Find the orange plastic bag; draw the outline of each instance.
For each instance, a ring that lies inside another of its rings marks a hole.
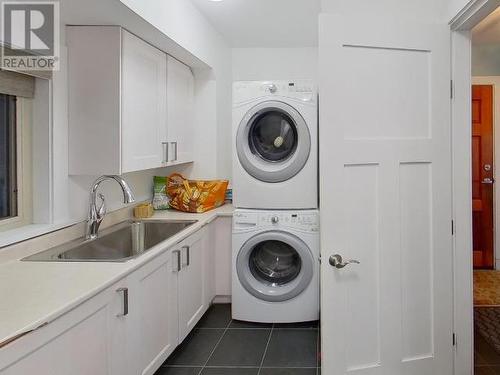
[[[167,194],[170,199],[170,207],[184,212],[201,213],[214,209],[223,205],[225,200],[225,196],[228,185],[228,180],[222,180],[205,181],[199,180],[188,180],[178,173],[170,175],[167,179]]]

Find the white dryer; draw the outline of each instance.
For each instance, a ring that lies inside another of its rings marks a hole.
[[[291,81],[261,82],[235,82],[233,90],[233,204],[238,208],[261,209],[314,209],[318,207],[318,120],[317,91],[312,81]]]
[[[287,323],[319,320],[319,278],[320,269],[319,258],[320,254],[319,243],[319,213],[315,210],[293,211],[274,211],[235,210],[233,221],[232,289],[232,315],[234,319],[246,321],[268,323]]]

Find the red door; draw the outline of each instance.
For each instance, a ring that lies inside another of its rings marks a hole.
[[[490,269],[494,268],[493,231],[493,185],[494,181],[493,168],[493,87],[489,85],[473,85],[472,90],[472,179],[473,183],[472,190],[473,224],[473,258],[474,268],[483,268]]]

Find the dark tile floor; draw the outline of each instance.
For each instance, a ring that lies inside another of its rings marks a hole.
[[[474,374],[477,375],[500,375],[500,354],[494,350],[494,349],[481,335],[476,333],[475,335],[474,352],[475,369]]]
[[[218,304],[211,307],[193,331],[154,375],[320,375],[319,327],[317,322],[293,324],[257,324],[231,320],[231,306]]]

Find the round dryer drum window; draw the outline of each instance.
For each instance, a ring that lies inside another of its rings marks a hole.
[[[236,139],[237,152],[240,163],[249,174],[258,180],[271,183],[283,182],[292,178],[302,169],[307,162],[311,149],[311,140],[308,127],[304,119],[296,109],[285,103],[277,101],[268,101],[253,107],[245,116],[239,126]]]
[[[252,295],[262,300],[272,302],[280,302],[292,299],[302,293],[309,285],[313,277],[314,267],[314,259],[311,251],[301,239],[291,234],[278,231],[269,231],[257,235],[249,239],[240,250],[237,257],[236,271],[239,280],[243,287]]]

